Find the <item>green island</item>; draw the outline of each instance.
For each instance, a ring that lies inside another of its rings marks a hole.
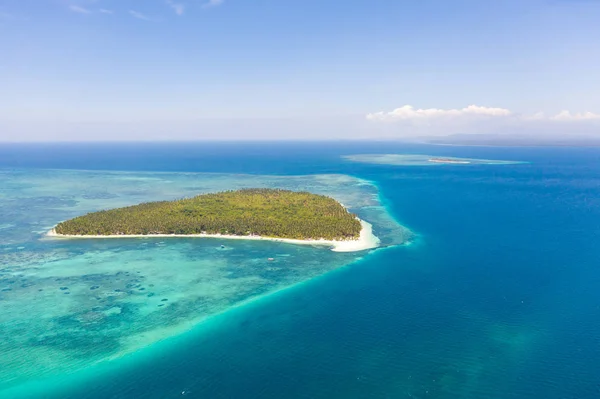
[[[151,202],[120,208],[89,213],[58,224],[53,231],[59,235],[74,236],[155,235],[182,235],[215,234],[241,236],[257,236],[290,239],[312,240],[316,239],[335,240],[353,240],[359,238],[362,226],[357,217],[332,198],[307,192],[299,192],[277,189],[254,188],[199,195],[194,197],[170,201]]]

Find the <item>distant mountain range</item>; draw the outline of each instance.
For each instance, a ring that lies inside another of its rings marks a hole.
[[[517,135],[491,134],[459,134],[442,137],[434,137],[424,138],[420,141],[431,144],[450,145],[468,145],[491,146],[587,146],[600,146],[600,131],[598,137],[586,136],[551,136]]]

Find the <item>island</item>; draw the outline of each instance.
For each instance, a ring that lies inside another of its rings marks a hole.
[[[419,166],[434,165],[438,166],[447,165],[473,166],[480,165],[507,165],[522,164],[527,162],[517,161],[496,160],[484,159],[463,158],[444,156],[436,156],[416,154],[354,154],[342,156],[343,159],[354,162],[379,165],[402,166]]]
[[[312,193],[268,188],[253,188],[198,195],[194,197],[170,201],[150,202],[116,209],[97,211],[62,222],[48,233],[49,237],[80,238],[170,237],[213,237],[229,239],[247,239],[270,240],[301,244],[330,245],[334,251],[349,252],[378,247],[379,241],[373,234],[371,225],[361,220],[333,198]]]

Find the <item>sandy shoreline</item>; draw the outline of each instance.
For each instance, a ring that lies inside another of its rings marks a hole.
[[[359,219],[362,227],[358,240],[309,240],[291,239],[256,236],[244,236],[213,234],[189,234],[191,235],[165,234],[131,235],[64,235],[56,233],[55,229],[51,230],[45,235],[50,238],[63,239],[94,239],[117,238],[215,238],[231,240],[262,240],[304,245],[317,245],[330,246],[332,251],[337,252],[355,252],[375,248],[379,246],[380,240],[372,233],[372,225],[364,221]]]

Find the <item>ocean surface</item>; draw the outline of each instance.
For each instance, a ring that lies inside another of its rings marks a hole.
[[[0,144],[0,398],[81,398],[345,398],[586,399],[600,396],[600,149],[572,148],[516,148],[433,146],[393,143],[261,143],[101,144]],[[152,199],[171,199],[199,192],[258,185],[306,189],[331,194],[374,225],[374,231],[382,238],[383,249],[340,255],[326,249],[267,242],[234,242],[221,251],[219,240],[149,239],[106,241],[47,241],[42,234],[55,223],[78,213]],[[359,154],[411,154],[523,162],[514,164],[392,165],[354,162],[346,157]],[[275,255],[275,264],[263,262]]]

